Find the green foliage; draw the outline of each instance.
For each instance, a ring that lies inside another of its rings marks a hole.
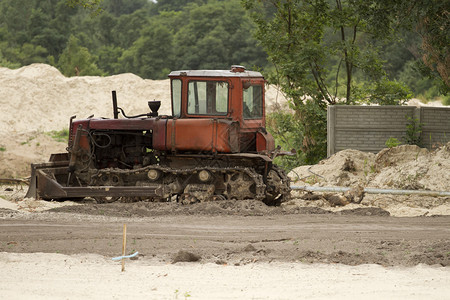
[[[390,137],[385,143],[386,147],[391,148],[399,146],[402,143],[396,138]]]
[[[19,63],[15,63],[11,62],[4,57],[1,51],[0,52],[0,66],[12,69],[19,68],[20,66],[20,64]]]
[[[302,106],[298,106],[296,110],[296,115],[302,126],[303,137],[301,150],[305,153],[305,164],[314,164],[326,157],[327,151],[327,114],[321,103],[313,100],[306,100]]]
[[[407,144],[412,145],[416,145],[420,147],[422,147],[422,142],[421,138],[422,128],[424,124],[420,123],[418,119],[407,116],[408,123],[406,127],[406,135],[404,139],[404,143]]]
[[[423,76],[425,65],[419,61],[409,60],[411,61],[406,62],[398,74],[398,79],[408,85],[414,94],[416,98],[419,98],[426,102],[429,100],[435,99],[440,96],[440,92],[439,88],[440,84],[434,79],[429,77]]]
[[[35,45],[27,43],[24,43],[20,48],[12,50],[15,51],[10,54],[14,56],[15,56],[14,60],[19,62],[22,65],[27,65],[33,63],[44,63],[46,62],[47,50],[43,47],[39,45]]]
[[[178,20],[183,20],[184,24],[174,29],[174,56],[176,68],[185,69],[227,69],[233,64],[241,64],[249,66],[255,65],[264,66],[267,62],[264,54],[251,34],[253,26],[237,0],[229,1],[210,1],[203,5],[191,4],[187,5],[181,14],[174,16],[177,18],[177,24],[182,24]],[[244,49],[249,51],[248,53],[243,51]]]
[[[280,146],[283,151],[289,151],[294,150],[295,155],[276,157],[275,162],[287,171],[289,171],[301,164],[315,164],[326,156],[326,129],[324,132],[323,127],[326,127],[326,113],[312,101],[306,101],[305,105],[294,113],[293,111],[280,109],[267,115],[266,120],[267,129],[274,137],[277,146]]]
[[[188,5],[195,3],[196,5],[200,5],[204,4],[208,1],[206,0],[158,0],[156,6],[156,11],[159,13],[165,11],[180,11],[184,9]]]
[[[68,143],[69,134],[69,130],[67,129],[62,129],[64,130],[56,131],[51,131],[47,133],[50,137],[52,137],[55,141],[59,142]]]
[[[91,10],[95,13],[97,14],[101,12],[101,10],[100,6],[103,0],[66,0],[68,6],[73,7],[80,6]]]
[[[355,83],[373,85],[372,90],[383,103],[385,97],[390,98],[389,103],[396,100],[396,96],[405,97],[404,87],[395,82],[390,83],[383,68],[384,61],[380,58],[380,49],[379,44],[381,40],[390,41],[392,29],[392,20],[382,10],[375,1],[339,1],[335,3],[324,0],[309,1],[271,1],[275,9],[275,13],[269,16],[264,13],[268,10],[259,1],[253,0],[242,1],[246,8],[253,12],[252,16],[257,26],[256,36],[267,52],[271,61],[276,67],[278,79],[288,97],[293,99],[305,96],[330,104],[335,104],[345,97],[345,104],[357,103],[361,98],[353,99],[353,87]]]
[[[301,149],[305,154],[305,163],[315,163],[326,156],[326,109],[327,105],[345,102],[345,104],[369,103],[388,104],[400,104],[411,97],[411,93],[402,83],[389,80],[383,66],[384,62],[380,57],[380,41],[389,42],[393,28],[393,21],[389,14],[384,13],[376,0],[368,1],[364,0],[350,1],[338,0],[334,2],[323,0],[307,1],[293,0],[289,1],[281,0],[267,1],[243,0],[244,7],[251,12],[252,18],[257,25],[256,36],[267,53],[270,60],[275,65],[275,72],[267,77],[271,82],[280,85],[290,102],[301,130]]]
[[[450,65],[449,54],[450,34],[450,24],[448,14],[448,1],[430,0],[408,1],[410,0],[399,0],[397,1],[381,1],[382,5],[386,7],[395,16],[399,26],[415,33],[420,36],[419,43],[420,47],[417,47],[417,43],[411,47],[416,57],[420,57],[425,67],[422,70],[425,75],[440,82],[440,90],[444,95],[450,91],[450,82],[449,75]]]
[[[146,78],[161,79],[165,78],[170,71],[170,67],[174,64],[170,60],[171,54],[173,51],[172,36],[169,30],[165,27],[161,25],[156,25],[143,29],[143,35],[134,43],[132,47],[124,51],[119,61],[123,68],[136,70],[136,74]]]
[[[402,82],[408,85],[417,98],[438,98],[449,89],[442,75],[450,69],[445,60],[448,55],[448,23],[445,18],[445,3],[434,0],[409,1],[317,0],[309,1],[289,0],[161,0],[157,1],[135,0],[1,0],[0,5],[0,66],[14,68],[37,62],[49,63],[61,69],[60,57],[67,48],[70,36],[75,37],[83,49],[81,54],[71,53],[72,56],[89,56],[89,74],[130,72],[153,79],[165,77],[167,70],[213,68],[227,69],[232,64],[243,64],[249,68],[265,70],[268,78],[287,87],[291,98],[300,99],[303,94],[328,103],[344,101],[349,104],[372,101],[369,96],[376,92],[377,100],[405,94]],[[261,41],[261,47],[253,35],[256,26],[258,36],[263,28],[268,42]],[[266,49],[275,65],[274,74],[270,75],[267,56],[262,47]],[[251,12],[258,12],[258,20],[254,24],[240,2]],[[391,37],[394,29],[400,34],[386,42],[385,37]],[[387,83],[391,79],[393,84],[376,85],[372,82]],[[413,71],[408,65],[420,65]],[[77,73],[71,66],[69,73]],[[402,26],[392,27],[392,22]],[[389,103],[398,101],[390,98]]]
[[[84,47],[80,46],[79,41],[75,36],[70,36],[68,44],[66,48],[63,52],[58,62],[58,66],[63,74],[69,77],[73,76],[96,75],[102,75],[102,71],[98,69],[95,63],[95,58],[90,54],[88,49]]]
[[[212,68],[227,69],[233,64],[243,64],[249,67],[263,67],[267,64],[266,55],[252,35],[253,25],[239,1],[205,0],[190,1],[182,0],[166,0],[155,2],[144,0],[2,0],[0,4],[0,65],[10,67],[18,67],[35,62],[42,62],[54,65],[63,73],[69,76],[88,74],[92,75],[131,72],[146,78],[156,79],[165,78],[170,70],[187,68],[191,69]],[[91,14],[101,11],[98,15]]]
[[[149,26],[148,16],[144,10],[139,10],[130,14],[122,15],[116,19],[116,24],[111,30],[112,41],[111,41],[114,45],[123,49],[127,49],[141,36],[140,31],[142,28]],[[130,72],[132,70],[127,70]]]
[[[444,97],[443,98],[442,102],[443,104],[444,105],[450,106],[450,95],[447,95]]]
[[[275,158],[275,163],[288,172],[299,165],[304,164],[305,158],[303,152],[301,152],[302,131],[300,129],[301,125],[291,112],[279,109],[275,112],[271,113],[266,116],[266,122],[267,130],[274,136],[276,145],[281,147],[281,151],[288,151],[295,150],[295,155],[281,156]]]
[[[147,0],[104,0],[104,5],[101,5],[104,7],[105,11],[109,12],[115,16],[118,17],[122,15],[132,14],[133,13],[138,10],[147,8],[151,2]],[[159,3],[161,1],[158,1],[158,5]]]
[[[367,83],[362,83],[353,87],[354,99],[355,102],[360,104],[364,103],[368,104],[393,105],[401,105],[406,103],[412,96],[411,92],[408,87],[401,83],[397,81],[388,80],[387,77],[383,77],[382,79],[375,82]]]
[[[102,67],[102,70],[106,72],[108,74],[113,74],[117,72],[119,70],[123,68],[124,67],[120,64],[119,60],[123,54],[123,49],[119,47],[109,46],[102,46],[102,47],[98,49],[98,65]]]
[[[18,63],[20,66],[37,62],[50,62],[49,57],[57,55],[61,52],[67,40],[67,21],[73,11],[69,9],[63,0],[36,1],[38,0],[24,1],[5,0],[0,3],[0,45],[0,52],[2,57],[6,60],[12,63]]]
[[[0,152],[5,152],[6,150],[7,149],[3,146],[0,146]]]

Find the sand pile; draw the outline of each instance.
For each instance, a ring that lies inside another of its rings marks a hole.
[[[350,187],[354,189],[372,188],[441,191],[450,191],[450,142],[443,146],[432,151],[412,145],[402,145],[394,148],[384,149],[377,154],[367,153],[350,149],[341,151],[313,166],[302,166],[293,170],[289,175],[295,185],[324,186],[337,186]],[[381,207],[386,209],[395,215],[448,214],[450,214],[450,197],[410,196],[402,196],[371,194],[365,194],[362,199],[354,200],[360,205]],[[301,192],[297,194],[298,199],[291,201],[286,205],[301,206],[319,206],[323,207],[342,206],[348,203],[330,203],[329,199],[331,195],[326,193],[318,193],[314,194]],[[354,208],[356,204],[351,204],[345,208]]]
[[[85,118],[93,114],[97,117],[112,117],[112,108],[111,91],[116,89],[118,98],[118,105],[124,109],[130,115],[143,113],[148,111],[147,100],[158,100],[162,102],[160,114],[170,114],[169,80],[145,80],[133,74],[123,74],[106,77],[91,76],[66,78],[54,67],[43,64],[33,64],[16,70],[0,68],[0,104],[2,108],[0,122],[0,133],[13,133],[17,132],[61,130],[68,127],[70,116],[75,115],[79,118]]]
[[[30,163],[38,163],[47,162],[51,153],[61,153],[66,151],[67,144],[64,142],[59,142],[52,138],[49,133],[39,132],[35,131],[33,132],[13,133],[9,134],[5,133],[0,133],[0,147],[5,150],[0,151],[0,159],[1,163],[0,168],[0,178],[21,178],[30,176]]]

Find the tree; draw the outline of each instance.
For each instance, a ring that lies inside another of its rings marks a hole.
[[[34,5],[33,1],[23,0],[8,0],[0,2],[0,8],[1,12],[0,17],[0,23],[3,27],[7,29],[10,34],[8,42],[11,47],[15,47],[19,46],[28,41],[29,37],[28,31],[29,23],[29,19],[31,15],[32,7]]]
[[[122,15],[117,19],[117,23],[111,31],[114,41],[115,45],[125,49],[129,48],[141,35],[140,31],[149,24],[148,16],[145,11],[139,10],[131,14],[127,15]]]
[[[156,11],[160,13],[160,12],[167,11],[181,11],[189,4],[195,3],[199,5],[205,4],[208,1],[204,0],[158,0],[156,4]]]
[[[382,104],[397,104],[407,99],[409,95],[408,91],[399,83],[388,79],[383,68],[383,62],[379,57],[379,41],[388,39],[392,30],[392,21],[376,0],[337,0],[333,1],[323,0],[243,0],[244,7],[252,13],[252,18],[257,26],[256,36],[267,53],[275,68],[274,74],[268,76],[270,80],[280,85],[296,113],[298,126],[303,132],[302,150],[305,154],[306,163],[314,163],[326,156],[326,106],[343,102],[349,104],[373,101]]]
[[[94,57],[89,53],[88,49],[79,45],[79,40],[75,37],[72,34],[69,39],[68,44],[61,55],[58,62],[58,67],[64,75],[69,77],[74,76],[97,75],[102,75],[102,71],[99,69],[95,63]]]
[[[21,65],[27,65],[33,63],[45,63],[46,61],[47,51],[45,48],[31,44],[27,43],[24,43],[20,48],[16,49],[16,56],[15,61],[19,61]]]
[[[64,46],[67,42],[67,37],[59,31],[58,27],[51,26],[52,20],[50,14],[45,12],[41,9],[33,9],[30,19],[29,31],[30,33],[30,43],[41,47],[46,49],[48,55],[58,57],[64,48]]]
[[[150,9],[152,7],[156,5],[154,2],[146,0],[105,0],[104,3],[105,10],[112,14],[116,17],[123,15],[130,14],[136,11],[146,7]]]
[[[120,47],[108,46],[103,46],[98,49],[97,55],[98,53],[98,65],[102,67],[100,68],[108,74],[115,74],[120,73],[123,68],[122,67],[119,61],[122,55],[124,50]],[[129,72],[126,69],[125,72]]]
[[[383,5],[390,8],[400,26],[402,26],[419,34],[422,38],[421,45],[421,55],[423,63],[428,69],[427,75],[435,78],[439,78],[441,82],[441,89],[444,94],[450,92],[450,81],[449,77],[450,63],[449,53],[450,37],[450,27],[449,2],[436,0],[420,0],[414,1],[402,0],[396,1],[382,0]]]
[[[200,5],[192,3],[186,6],[182,13],[184,24],[176,30],[174,41],[176,62],[175,67],[183,69],[206,69],[210,68],[219,69],[227,69],[233,64],[245,64],[249,67],[253,65],[260,67],[264,67],[267,63],[266,56],[253,37],[251,33],[254,27],[247,16],[244,9],[240,7],[238,1],[234,0],[230,1],[210,1],[206,4]],[[249,49],[249,53],[244,51]]]
[[[100,6],[103,1],[104,0],[66,0],[68,6],[73,7],[80,6],[90,10],[97,14],[101,12],[101,8]]]
[[[134,73],[144,78],[159,79],[166,78],[172,65],[172,60],[171,62],[173,48],[172,43],[172,35],[168,28],[159,24],[155,24],[145,28],[142,33],[141,37],[132,45],[132,47],[124,51],[122,56],[119,60],[120,64],[124,70],[133,70]]]

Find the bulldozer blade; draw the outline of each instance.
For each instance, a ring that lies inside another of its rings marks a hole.
[[[55,179],[55,175],[69,175],[69,161],[63,162],[55,162],[39,164],[32,164],[32,175],[29,189],[26,195],[28,197],[38,199],[40,198],[47,199],[81,198],[88,197],[161,197],[164,195],[164,186],[156,184],[147,186],[65,186]],[[64,179],[60,182],[66,182]]]
[[[45,169],[59,168],[64,167],[68,167],[68,161],[56,161],[52,162],[35,164],[31,164],[31,176],[30,181],[29,188],[25,196],[27,198],[38,198],[38,170]]]

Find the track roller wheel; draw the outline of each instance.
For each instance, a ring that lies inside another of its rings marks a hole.
[[[94,200],[99,204],[112,203],[117,201],[121,198],[119,197],[94,197]]]

